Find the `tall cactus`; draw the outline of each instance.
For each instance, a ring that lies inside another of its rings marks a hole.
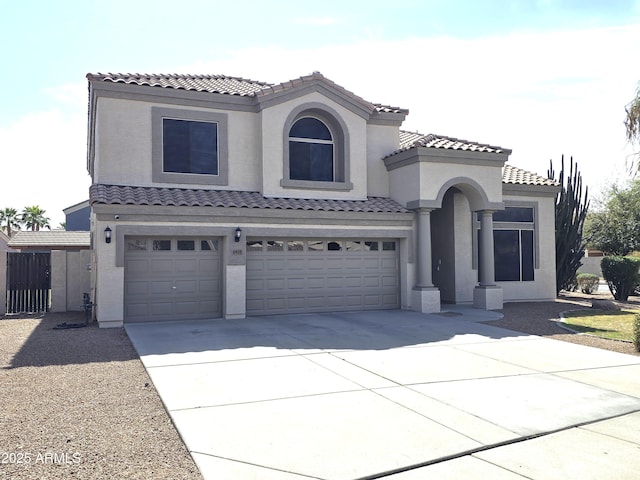
[[[571,157],[569,174],[565,176],[564,154],[561,161],[561,172],[556,180],[552,161],[550,161],[550,168],[547,173],[547,177],[558,182],[563,187],[556,198],[555,213],[556,265],[556,294],[562,289],[573,289],[576,284],[576,273],[581,264],[587,242],[583,240],[583,227],[589,206],[588,193],[588,187],[585,187],[583,197],[582,179],[576,164]]]

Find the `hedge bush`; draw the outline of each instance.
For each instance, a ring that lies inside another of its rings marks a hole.
[[[588,273],[581,273],[577,275],[577,279],[578,287],[582,293],[589,294],[594,293],[592,292],[597,291],[599,283],[599,276],[594,274]]]
[[[636,350],[636,351],[640,352],[640,314],[636,314],[634,318],[633,333],[633,340]]]
[[[616,300],[621,301],[626,301],[629,295],[633,293],[635,289],[640,283],[640,276],[639,272],[640,266],[640,258],[634,257],[607,256],[603,258],[601,262],[601,267],[604,279],[606,280],[610,290]]]

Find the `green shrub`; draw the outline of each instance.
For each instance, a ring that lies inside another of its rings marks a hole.
[[[634,318],[633,331],[633,340],[636,350],[636,351],[640,352],[640,314],[636,314]]]
[[[581,273],[577,275],[577,283],[579,288],[581,292],[586,294],[590,294],[597,290],[599,283],[599,276],[594,274],[588,273]]]
[[[635,289],[640,283],[640,276],[639,272],[640,266],[640,258],[634,257],[607,256],[602,259],[601,266],[604,279],[606,280],[610,290],[616,300],[622,301],[626,301],[629,295],[633,293]]]

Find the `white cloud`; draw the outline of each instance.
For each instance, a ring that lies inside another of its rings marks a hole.
[[[397,41],[365,41],[357,44],[328,46],[314,49],[258,48],[237,51],[223,61],[198,64],[198,70],[278,82],[319,71],[339,84],[370,101],[409,108],[411,112],[403,126],[408,129],[442,134],[499,145],[513,149],[510,163],[545,175],[551,158],[559,169],[560,155],[575,156],[586,183],[598,187],[625,174],[625,158],[632,152],[625,142],[623,121],[625,104],[633,97],[640,74],[634,59],[640,49],[640,25],[623,27],[544,33],[529,33],[464,40],[446,37],[425,39],[419,38]]]
[[[544,175],[552,158],[558,171],[561,154],[572,155],[578,162],[585,181],[592,190],[625,173],[625,161],[631,150],[625,142],[623,121],[624,107],[634,95],[640,76],[635,59],[640,48],[640,24],[629,27],[548,33],[530,33],[465,40],[446,37],[409,39],[396,41],[369,41],[311,49],[291,48],[256,48],[229,52],[225,58],[212,62],[157,68],[166,71],[221,73],[274,82],[280,82],[318,71],[367,100],[411,109],[403,128],[448,135],[513,148],[510,163]],[[27,114],[0,131],[0,208],[11,206],[20,209],[29,204],[37,204],[46,209],[54,226],[64,219],[61,210],[87,198],[90,181],[86,173],[86,82],[69,84],[47,91],[58,102],[55,108]]]
[[[300,17],[295,19],[294,22],[298,24],[316,26],[330,26],[339,24],[344,22],[343,18],[326,16],[324,17]]]
[[[81,109],[86,107],[88,95],[88,88],[86,80],[78,82],[66,84],[55,87],[49,87],[44,90],[47,95],[62,105],[72,108]]]
[[[80,94],[73,87],[65,86],[55,90],[56,96],[61,96],[71,107],[62,106],[57,109],[30,113],[23,116],[10,126],[0,129],[0,178],[2,178],[2,187],[0,191],[0,208],[12,207],[21,210],[26,206],[37,205],[46,210],[46,214],[51,220],[51,227],[55,228],[65,220],[62,209],[87,199],[90,180],[86,172],[86,84],[84,90],[84,108],[78,108]]]

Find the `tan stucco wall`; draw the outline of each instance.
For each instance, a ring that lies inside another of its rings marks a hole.
[[[552,300],[556,298],[555,282],[555,199],[551,197],[523,196],[509,196],[505,195],[505,202],[537,202],[538,212],[537,236],[539,244],[539,268],[534,269],[534,282],[496,282],[504,290],[504,301],[524,301],[529,300],[533,301]]]
[[[405,207],[409,201],[413,201],[419,198],[421,187],[420,164],[416,163],[399,169],[393,170],[388,173],[389,179],[389,193],[390,197]]]
[[[428,202],[431,207],[440,207],[442,198],[449,188],[456,187],[466,191],[473,209],[487,208],[488,204],[499,204],[502,200],[502,163],[496,162],[492,165],[474,165],[472,160],[461,161],[457,157],[455,162],[448,162],[446,157],[430,156],[428,161],[420,161],[416,158],[411,162],[401,167],[392,169],[389,173],[391,198],[404,205],[415,201]]]
[[[88,249],[83,251],[67,252],[67,311],[83,311],[83,293],[90,293],[90,272],[89,268],[91,253]]]
[[[72,251],[60,250],[55,250],[51,252],[51,287],[52,291],[51,308],[52,312],[79,311],[83,311],[83,293],[90,293],[90,272],[88,268],[91,254],[89,250]]]
[[[95,220],[94,246],[95,254],[93,268],[96,272],[95,282],[96,294],[94,301],[95,305],[95,315],[101,327],[121,326],[124,318],[124,267],[116,267],[116,256],[115,239],[109,245],[105,243],[103,231],[108,224],[113,231],[113,237],[115,238],[116,228],[114,224]]]
[[[152,107],[160,107],[183,110],[226,113],[228,117],[228,151],[229,179],[228,186],[214,187],[218,189],[233,189],[255,191],[260,189],[260,170],[257,149],[259,145],[259,120],[256,113],[217,110],[101,97],[98,101],[97,118],[99,136],[96,137],[96,151],[94,183],[134,185],[145,186],[175,186],[171,184],[154,183],[152,179]],[[211,188],[210,185],[189,184],[189,188]]]
[[[398,149],[399,141],[399,128],[391,126],[368,125],[366,133],[367,135],[367,172],[368,196],[389,197],[389,175],[382,159]]]
[[[456,263],[455,264],[455,290],[457,303],[468,303],[473,301],[473,289],[477,282],[478,275],[476,270],[472,268],[473,264],[472,219],[472,214],[468,200],[463,194],[457,193],[454,196],[454,207],[456,214],[454,219]]]
[[[362,173],[366,171],[367,162],[366,127],[366,120],[339,104],[316,92],[308,94],[267,108],[261,112],[262,164],[263,179],[262,190],[264,195],[270,197],[305,198],[365,199],[367,195],[367,176]],[[312,109],[315,104],[323,104],[336,113],[346,125],[349,144],[349,179],[353,184],[353,189],[346,191],[290,188],[281,186],[284,170],[284,127],[287,119],[294,109],[308,104]]]

